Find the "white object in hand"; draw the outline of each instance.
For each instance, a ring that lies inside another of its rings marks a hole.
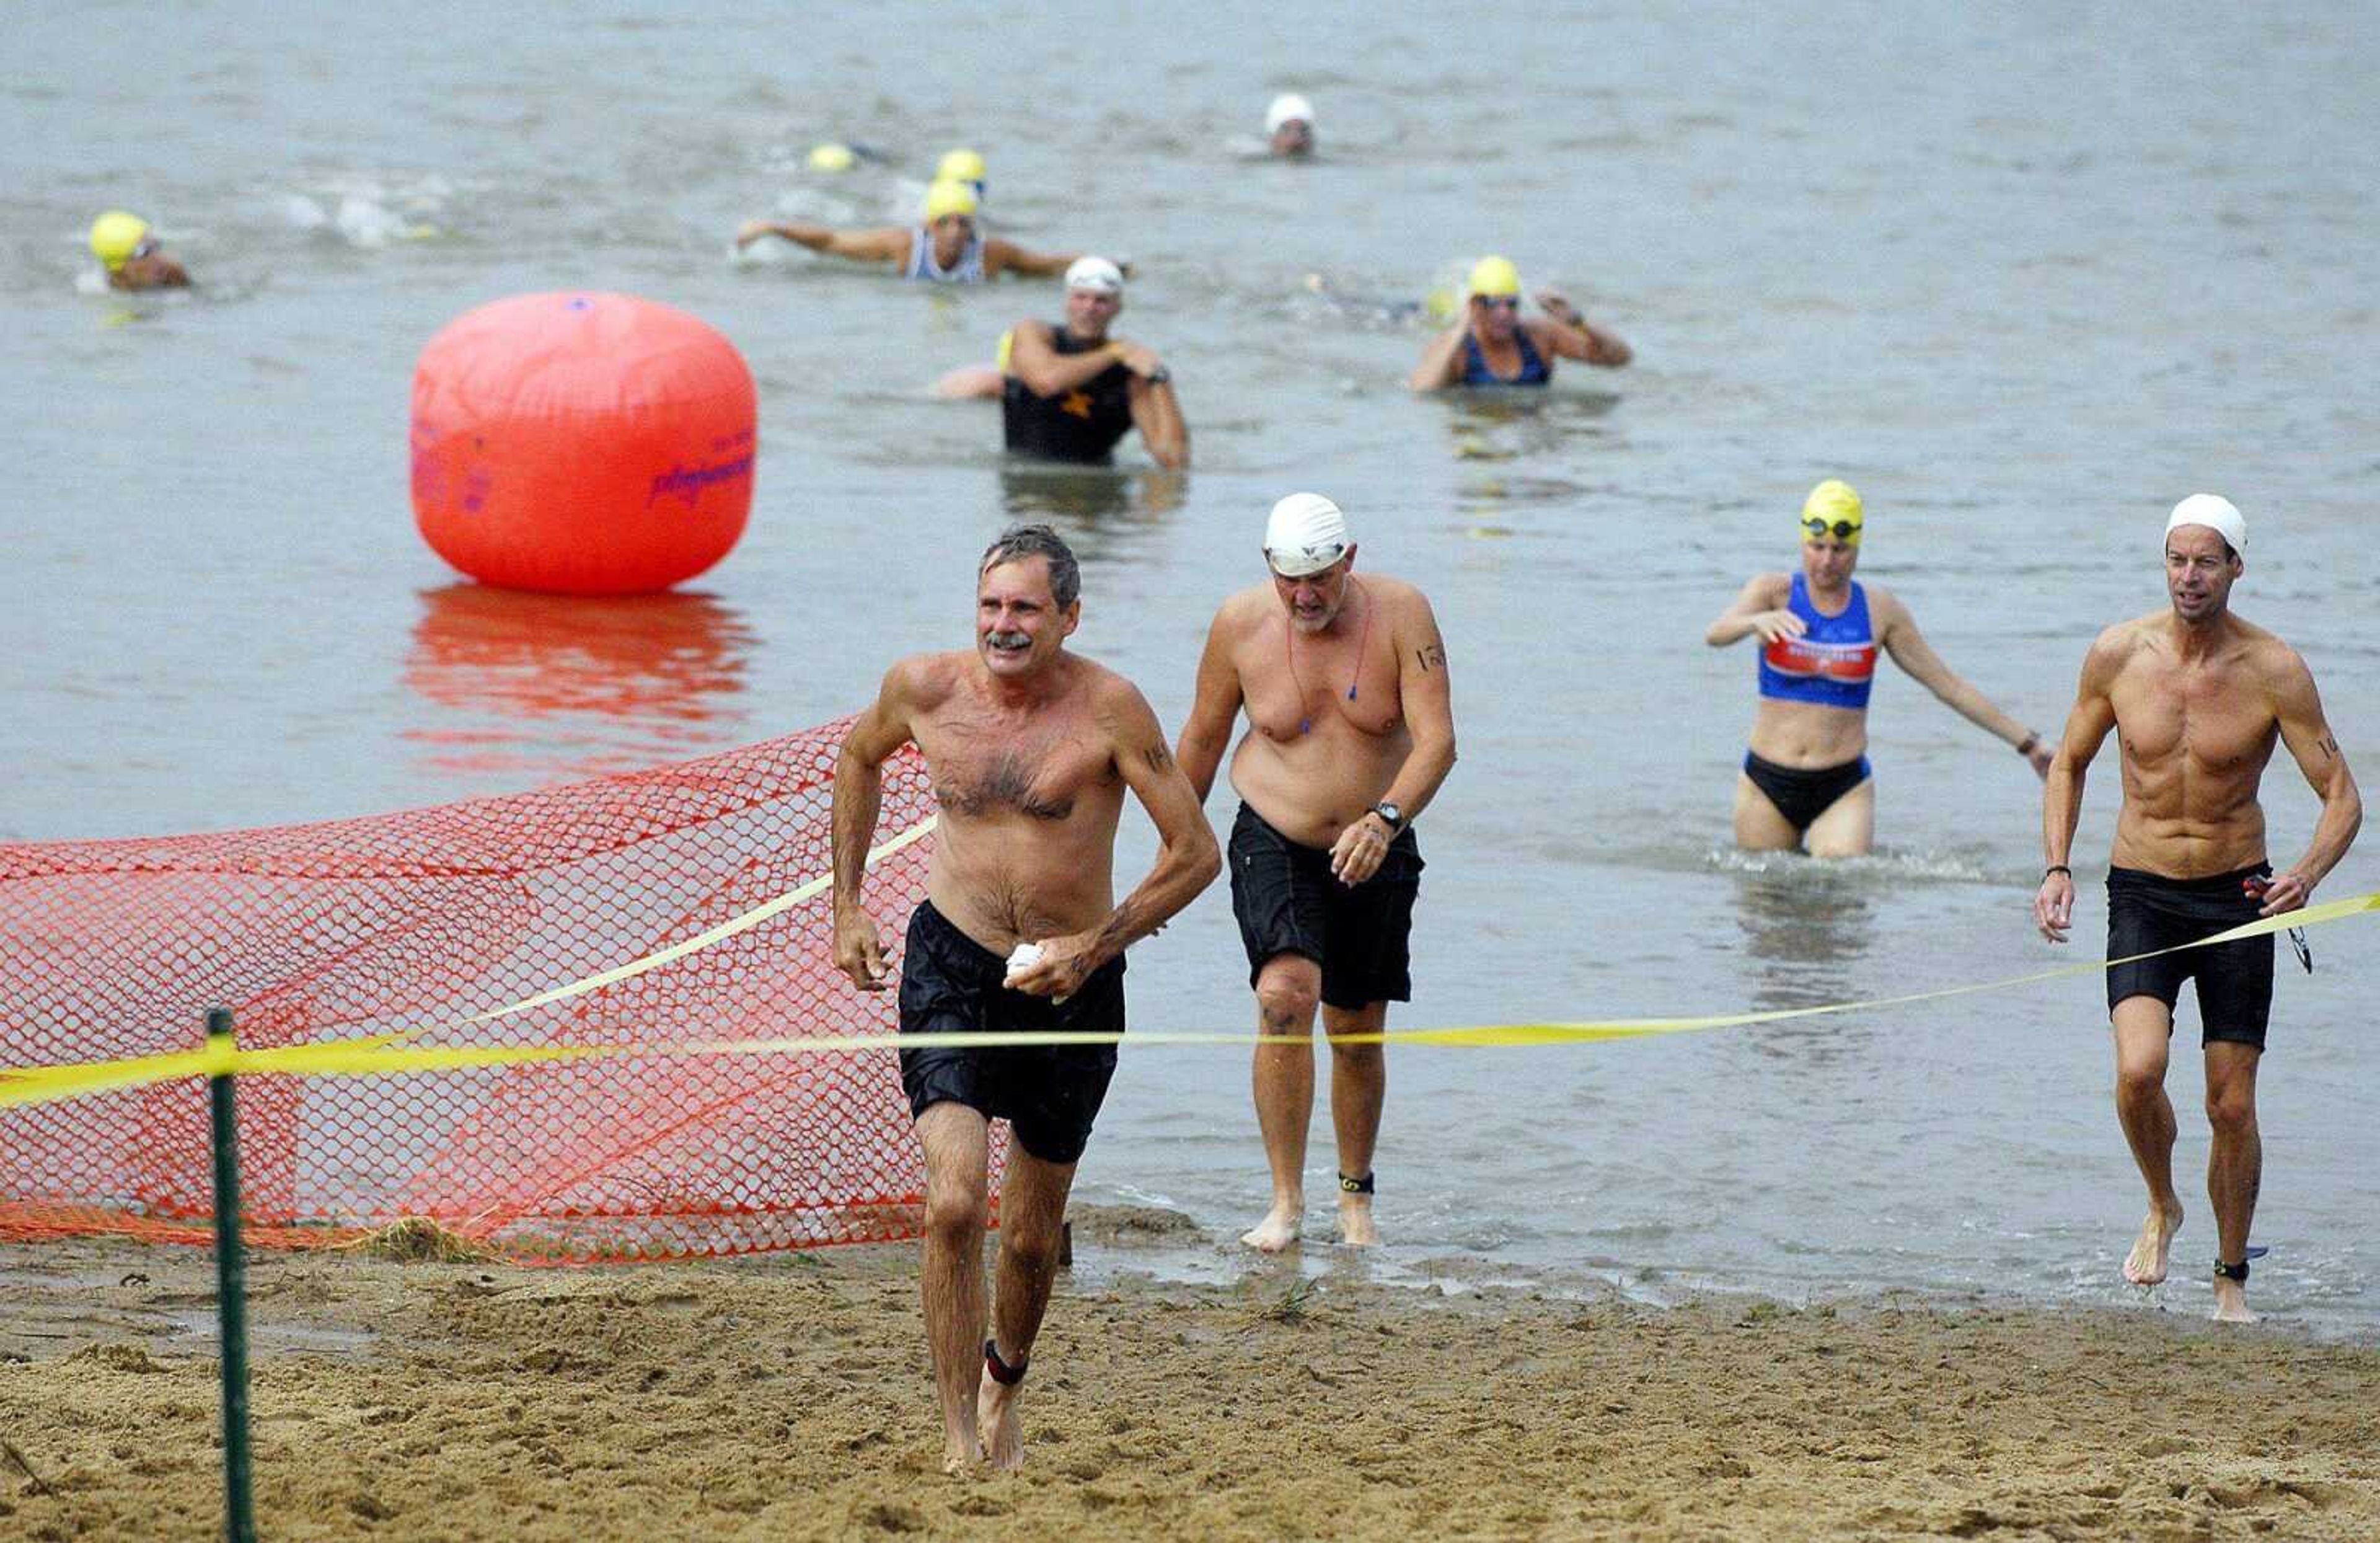
[[[1018,973],[1031,967],[1041,960],[1044,951],[1041,944],[1026,942],[1016,945],[1008,957],[1006,975],[1003,981],[1003,986],[1013,986]]]

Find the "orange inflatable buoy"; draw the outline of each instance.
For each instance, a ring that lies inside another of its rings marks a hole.
[[[516,589],[576,594],[624,594],[662,589],[706,570],[731,551],[748,520],[757,446],[757,396],[750,370],[726,337],[694,316],[623,293],[558,293],[515,297],[470,310],[438,333],[424,349],[415,373],[411,422],[411,494],[421,534],[444,561],[480,581]]]

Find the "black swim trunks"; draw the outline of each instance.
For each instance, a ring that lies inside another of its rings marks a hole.
[[[901,1049],[902,1083],[915,1118],[935,1102],[954,1101],[990,1117],[1009,1119],[1017,1142],[1033,1156],[1052,1163],[1075,1163],[1083,1152],[1118,1061],[1114,1045]],[[1062,1004],[1002,987],[1007,962],[958,929],[929,902],[919,902],[909,925],[898,993],[901,1032],[1087,1031],[1121,1033],[1125,1028],[1124,958],[1120,955],[1097,970]]]
[[[1329,851],[1292,842],[1243,802],[1230,836],[1229,861],[1233,905],[1255,984],[1266,961],[1289,952],[1313,959],[1322,967],[1321,1001],[1336,1008],[1356,1011],[1378,1001],[1410,1001],[1409,933],[1424,862],[1410,827],[1397,835],[1372,878],[1352,888],[1331,875]]]
[[[1804,770],[1780,765],[1748,751],[1743,765],[1744,773],[1797,832],[1803,832],[1839,800],[1873,774],[1867,757],[1831,767]]]
[[[2267,935],[2113,966],[2106,973],[2109,1012],[2128,996],[2149,995],[2174,1008],[2183,981],[2195,977],[2204,1042],[2228,1041],[2264,1048],[2273,988],[2275,941]],[[2270,876],[2269,864],[2262,864],[2232,873],[2202,879],[2176,879],[2113,866],[2108,872],[2108,958],[2118,959],[2192,942],[2256,919],[2262,903],[2242,891],[2242,880]]]

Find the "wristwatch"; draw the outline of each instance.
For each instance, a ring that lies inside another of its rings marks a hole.
[[[1402,831],[1404,821],[1401,809],[1395,803],[1383,801],[1375,805],[1370,812],[1381,818],[1393,833]]]
[[[1151,385],[1171,383],[1172,373],[1169,366],[1160,364],[1157,369],[1145,377]]]

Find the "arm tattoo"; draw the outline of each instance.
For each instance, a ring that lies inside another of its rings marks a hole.
[[[1173,763],[1171,752],[1160,734],[1147,751],[1147,759],[1151,770],[1161,773],[1170,768]]]
[[[1433,643],[1416,650],[1416,657],[1420,669],[1426,673],[1434,668],[1442,670],[1446,664],[1446,652],[1442,643]]]
[[[1144,930],[1139,925],[1139,915],[1129,897],[1107,920],[1094,938],[1093,948],[1096,952],[1120,954]]]
[[[2317,747],[2322,750],[2326,759],[2335,759],[2338,753],[2338,747],[2334,735],[2325,735],[2318,743]]]

